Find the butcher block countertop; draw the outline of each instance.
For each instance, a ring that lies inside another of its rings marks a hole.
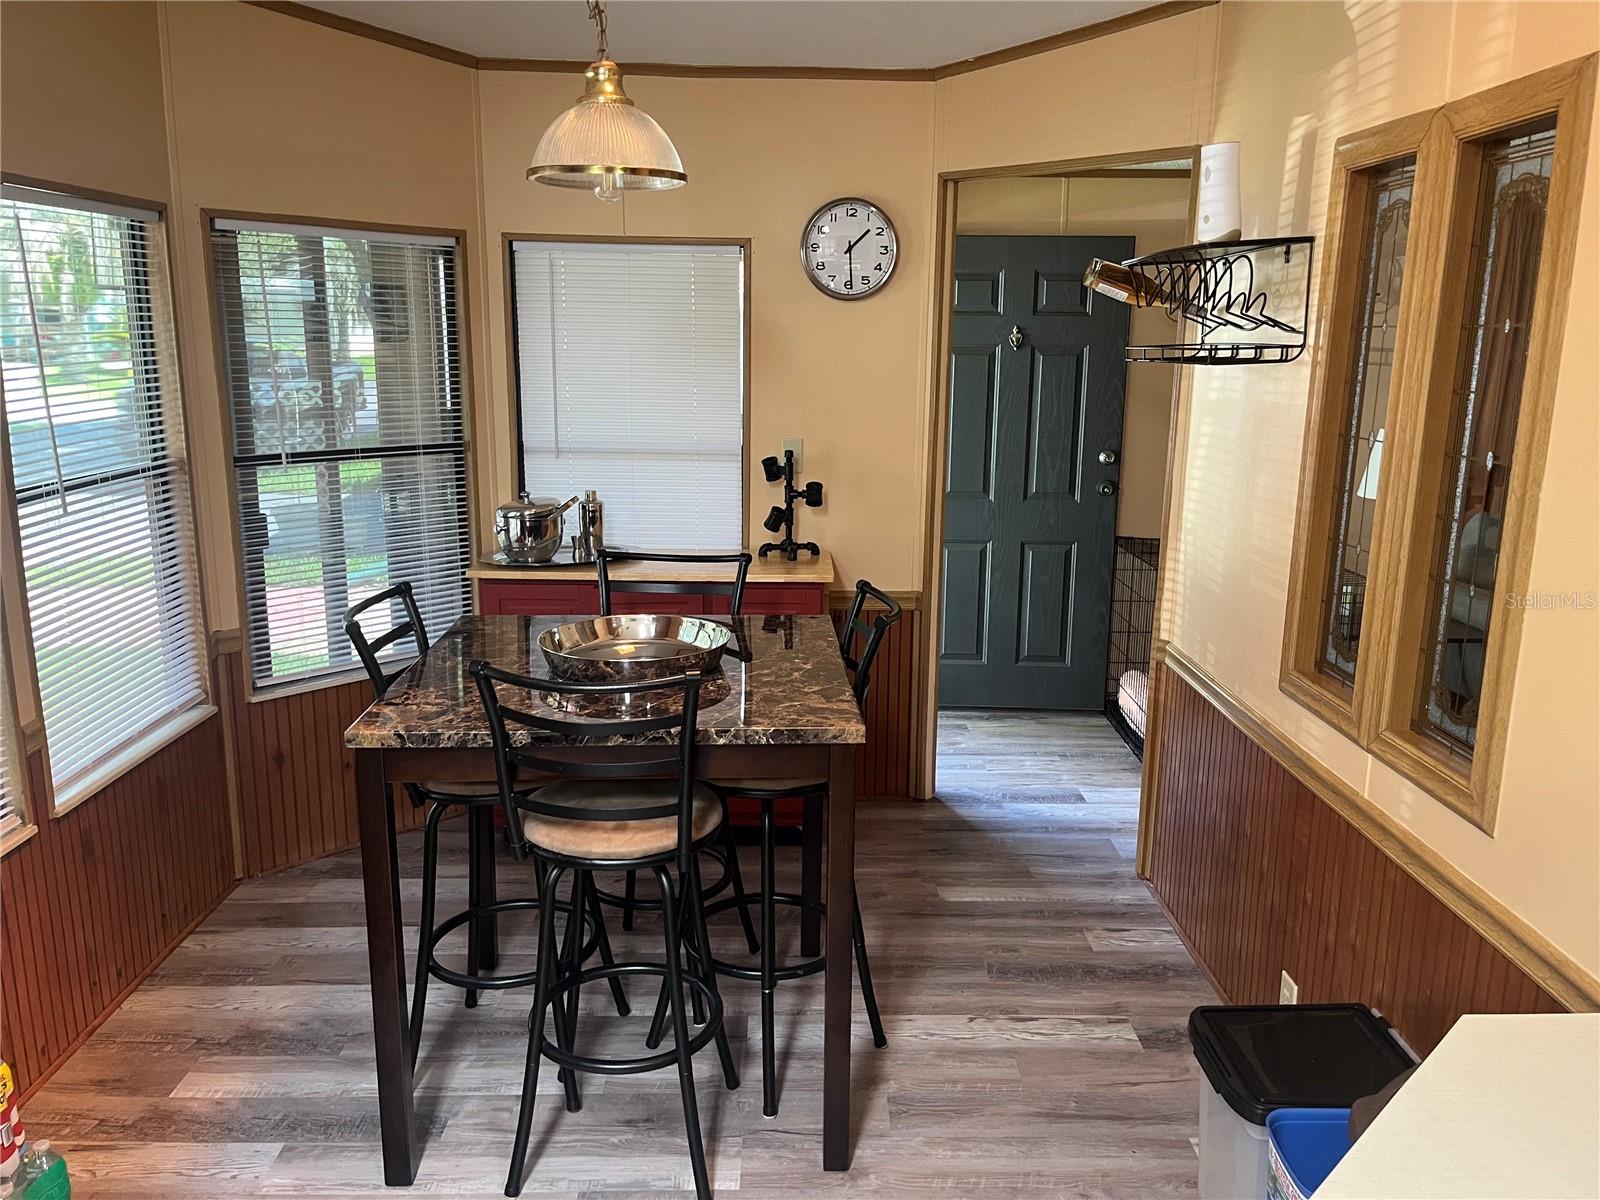
[[[754,558],[747,577],[747,583],[772,584],[832,584],[835,578],[834,564],[830,554],[824,550],[817,558],[804,553],[793,563],[776,554]],[[560,563],[542,566],[520,565],[481,560],[466,570],[469,578],[481,580],[513,580],[521,582],[588,580],[596,577],[595,563]],[[653,579],[665,581],[713,581],[732,577],[733,567],[729,565],[688,566],[663,563],[619,563],[612,569],[611,576],[617,579]]]

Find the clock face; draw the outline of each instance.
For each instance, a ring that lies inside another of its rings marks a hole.
[[[802,264],[808,277],[823,293],[838,299],[862,299],[877,292],[887,283],[895,268],[898,244],[891,220],[873,204],[858,198],[842,198],[821,206],[812,216],[803,231],[800,244]]]

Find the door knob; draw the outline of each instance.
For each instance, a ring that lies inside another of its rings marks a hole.
[[[1117,490],[1117,484],[1110,480],[1104,480],[1099,484],[1097,489],[1100,495],[1109,497],[1115,494]]]
[[[1108,465],[1112,465],[1116,463],[1118,458],[1117,451],[1110,449],[1105,449],[1100,452],[1098,456],[1098,460],[1101,464]]]

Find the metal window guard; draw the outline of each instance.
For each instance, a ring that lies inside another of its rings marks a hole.
[[[1310,236],[1206,243],[1170,249],[1123,262],[1123,266],[1140,278],[1139,292],[1151,306],[1162,306],[1169,317],[1199,332],[1196,340],[1127,347],[1126,361],[1206,365],[1285,363],[1299,358],[1306,346],[1311,284],[1311,248],[1315,240]]]

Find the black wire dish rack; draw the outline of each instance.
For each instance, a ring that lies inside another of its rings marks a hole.
[[[1162,307],[1181,328],[1196,335],[1192,340],[1127,347],[1127,361],[1209,365],[1287,363],[1300,357],[1306,347],[1311,283],[1311,236],[1204,243],[1161,251],[1122,263],[1132,275],[1129,302],[1141,306]]]

